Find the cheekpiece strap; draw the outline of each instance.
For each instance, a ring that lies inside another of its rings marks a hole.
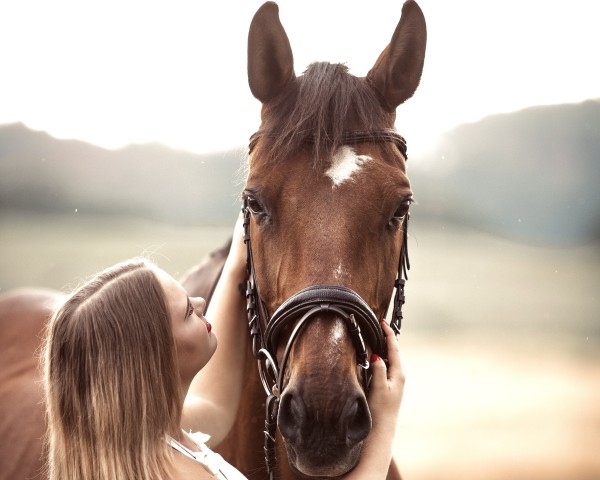
[[[408,225],[410,214],[407,212],[403,224],[403,241],[401,249],[398,267],[398,275],[395,284],[396,291],[394,299],[394,306],[390,326],[396,334],[400,334],[403,317],[402,309],[405,302],[405,295],[404,290],[406,282],[408,278],[408,270],[410,270],[410,264],[408,252]]]

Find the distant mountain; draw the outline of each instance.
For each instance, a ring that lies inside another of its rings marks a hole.
[[[158,144],[132,145],[119,150],[108,150],[78,141],[56,139],[43,132],[31,131],[22,124],[11,124],[0,127],[0,210],[28,210],[54,212],[74,212],[136,215],[177,224],[209,224],[230,223],[240,208],[239,195],[242,186],[239,174],[243,154],[241,150],[201,155],[170,149]]]
[[[409,172],[419,204],[415,210],[416,215],[439,217],[468,224],[501,235],[522,241],[558,245],[577,244],[600,239],[600,100],[592,100],[577,104],[533,107],[514,113],[491,116],[477,123],[462,125],[444,136],[428,158],[414,159],[414,166]]]
[[[469,225],[516,240],[555,245],[577,244],[600,239],[600,100],[593,100],[578,104],[536,107],[513,113],[491,116],[477,123],[463,125],[446,134],[431,154],[411,157],[408,168],[418,204],[414,210],[414,219],[440,218]],[[0,210],[22,210],[118,214],[136,215],[172,223],[201,225],[230,223],[237,213],[242,182],[240,171],[244,149],[201,155],[170,149],[157,144],[133,145],[120,150],[107,150],[78,141],[56,139],[43,132],[31,131],[22,124],[0,125]]]

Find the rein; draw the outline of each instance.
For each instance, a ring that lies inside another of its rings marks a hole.
[[[373,351],[387,362],[387,352],[385,336],[373,309],[354,290],[338,285],[314,285],[297,292],[281,304],[270,318],[258,293],[250,235],[250,210],[245,199],[242,208],[243,216],[244,242],[246,246],[246,265],[248,277],[246,285],[247,310],[253,354],[257,360],[261,382],[266,393],[264,443],[265,460],[270,480],[275,478],[276,457],[275,444],[279,400],[284,388],[284,374],[292,347],[303,327],[311,318],[320,313],[333,312],[345,321],[357,355],[357,365],[364,369],[363,388],[367,391],[371,378],[365,336]],[[393,309],[390,325],[395,333],[399,335],[403,318],[402,307],[405,302],[404,288],[410,266],[407,243],[409,213],[402,222],[403,241],[399,257]],[[407,149],[404,138],[391,129],[372,132],[351,132],[344,135],[343,140],[345,144],[357,144],[371,142],[390,142],[395,144],[405,158]],[[277,364],[275,339],[283,327],[296,321],[283,353],[281,364]],[[250,137],[249,153],[251,153],[262,136],[262,132],[258,132]]]

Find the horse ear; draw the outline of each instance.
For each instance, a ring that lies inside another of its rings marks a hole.
[[[266,2],[257,11],[250,25],[248,41],[248,76],[249,84],[252,94],[263,103],[267,103],[279,94],[289,82],[295,78],[292,50],[286,33],[279,19],[279,7],[273,2]]]
[[[390,112],[395,111],[396,107],[412,96],[419,84],[423,68],[427,38],[425,18],[422,11],[415,1],[407,0],[403,5],[401,17],[390,42],[378,58],[374,66],[367,75],[368,79],[378,92],[384,103],[383,107]]]

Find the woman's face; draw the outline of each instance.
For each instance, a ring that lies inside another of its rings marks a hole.
[[[206,302],[201,297],[189,298],[182,285],[162,270],[156,267],[155,273],[163,289],[171,319],[174,338],[177,350],[177,360],[181,379],[184,384],[191,382],[193,378],[207,363],[215,352],[217,345],[217,338],[211,330],[211,326],[204,317]]]

